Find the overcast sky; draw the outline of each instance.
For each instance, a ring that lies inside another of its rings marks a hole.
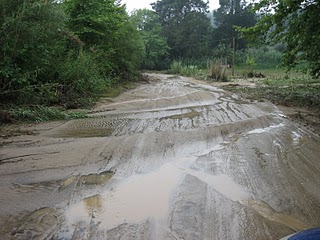
[[[150,3],[156,2],[156,0],[121,0],[121,2],[127,6],[127,10],[129,13],[134,9],[148,8],[151,9]],[[209,0],[209,2],[210,10],[217,9],[219,6],[219,0]]]

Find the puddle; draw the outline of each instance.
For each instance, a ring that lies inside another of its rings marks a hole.
[[[125,223],[132,224],[143,222],[150,218],[166,221],[169,213],[170,199],[174,191],[178,186],[185,175],[191,175],[197,178],[226,197],[234,201],[240,201],[251,197],[241,186],[233,181],[229,176],[223,175],[211,175],[199,170],[195,170],[196,165],[197,156],[191,156],[183,159],[179,159],[175,161],[165,164],[157,171],[146,174],[135,175],[125,180],[113,189],[85,199],[65,210],[67,225],[72,228],[77,222],[82,222],[90,223],[92,220],[102,228],[108,230]],[[210,151],[222,149],[220,144]]]
[[[223,195],[227,198],[233,201],[241,201],[245,199],[250,199],[251,197],[248,192],[246,192],[244,188],[240,185],[235,182],[232,178],[226,175],[212,175],[201,172],[193,171],[188,170],[187,173],[195,177],[196,177],[203,182],[205,182],[207,185]]]
[[[172,192],[182,176],[182,172],[175,168],[173,168],[169,165],[165,165],[158,171],[153,173],[142,175],[136,175],[131,177],[117,187],[117,188],[104,193],[84,200],[73,206],[66,211],[67,222],[71,225],[80,221],[88,222],[92,219],[105,229],[111,229],[123,223],[138,223],[149,218],[163,219],[167,216],[169,208],[169,201],[171,193]]]

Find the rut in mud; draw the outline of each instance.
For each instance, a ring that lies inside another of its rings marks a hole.
[[[278,239],[294,232],[320,225],[320,193],[318,189],[320,182],[320,139],[317,135],[287,119],[277,107],[269,103],[251,102],[210,85],[186,78],[151,74],[153,80],[121,95],[112,102],[100,103],[88,119],[76,120],[63,123],[49,123],[28,127],[36,135],[16,136],[2,142],[0,151],[0,235],[7,239]]]

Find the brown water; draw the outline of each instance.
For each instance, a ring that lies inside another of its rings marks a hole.
[[[200,171],[195,170],[191,167],[185,168],[194,164],[196,158],[192,159],[186,159],[172,162],[162,165],[157,171],[145,174],[134,175],[121,182],[116,189],[112,189],[97,195],[85,199],[68,208],[65,213],[68,222],[71,226],[79,221],[85,221],[90,222],[93,215],[96,222],[105,229],[111,229],[124,223],[139,223],[144,221],[145,219],[152,218],[165,221],[169,213],[170,197],[179,184],[187,174],[195,177],[233,201],[241,201],[250,198],[249,194],[239,185],[232,180],[229,176],[223,175],[213,175]],[[220,149],[218,146],[216,149]]]

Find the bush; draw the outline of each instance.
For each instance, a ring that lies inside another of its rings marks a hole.
[[[103,76],[99,67],[95,64],[95,60],[91,53],[84,52],[81,51],[75,59],[73,51],[70,54],[66,61],[62,64],[60,72],[60,78],[61,84],[59,88],[60,98],[60,104],[67,108],[76,108],[86,106],[91,104],[95,98],[107,88],[111,85],[111,81],[107,77]]]
[[[58,30],[63,24],[65,17],[63,13],[58,6],[53,0],[45,1],[28,0],[21,1],[1,0],[0,9],[0,24],[1,28],[0,47],[0,101],[3,103],[9,103],[24,104],[28,103],[37,104],[45,104],[56,97],[54,93],[55,87],[53,79],[55,73],[56,59],[56,53],[59,49],[60,43],[63,39]]]
[[[182,72],[183,66],[182,61],[177,61],[175,60],[170,66],[169,73],[174,74],[181,74]]]

